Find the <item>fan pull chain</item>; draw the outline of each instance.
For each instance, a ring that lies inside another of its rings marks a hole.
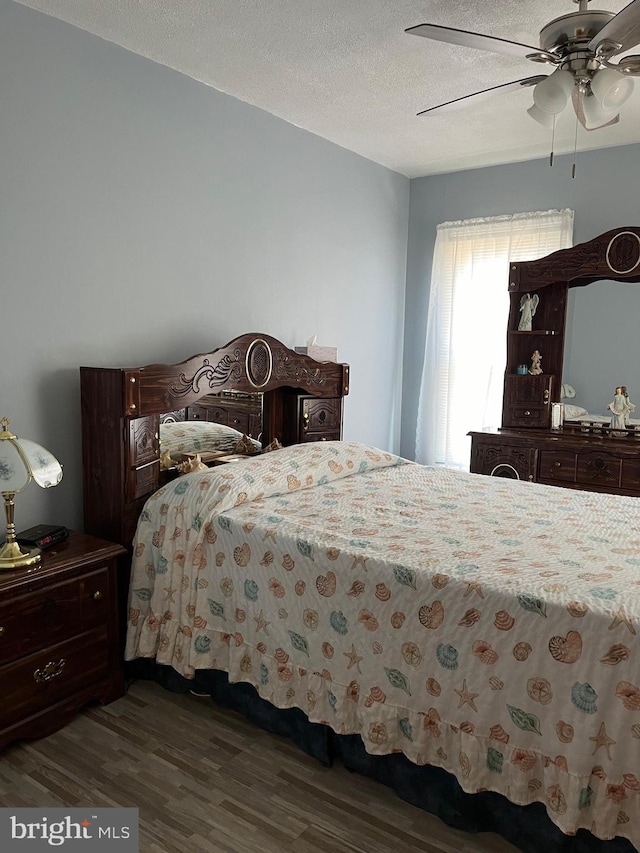
[[[550,167],[553,167],[554,159],[554,146],[555,134],[556,116],[557,115],[553,114],[552,137],[551,144],[550,161],[549,163]]]
[[[575,128],[574,145],[574,150],[573,154],[574,156],[572,170],[572,179],[575,179],[576,171],[576,157],[577,145],[578,127],[579,125],[577,111],[576,114]]]

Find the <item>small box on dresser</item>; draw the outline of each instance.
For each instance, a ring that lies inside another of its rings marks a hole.
[[[118,561],[126,553],[123,547],[88,535],[72,532],[67,540],[43,552],[41,562],[31,570],[19,569],[0,572],[0,750],[13,740],[39,738],[61,728],[87,703],[94,701],[106,704],[124,695],[124,681],[119,633],[118,580]]]

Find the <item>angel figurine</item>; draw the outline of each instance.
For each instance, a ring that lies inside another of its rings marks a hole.
[[[629,416],[635,409],[635,405],[631,403],[625,385],[616,387],[613,401],[607,406],[612,414],[610,424],[611,428],[618,430],[625,430],[629,422]]]
[[[532,375],[539,375],[543,373],[541,366],[542,357],[539,351],[535,350],[532,355],[531,360],[531,366],[528,372]]]
[[[518,326],[518,331],[532,331],[532,319],[536,312],[539,302],[539,298],[538,294],[534,294],[526,293],[521,297],[519,310],[521,315]]]

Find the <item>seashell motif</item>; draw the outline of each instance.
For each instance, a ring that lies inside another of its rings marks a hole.
[[[347,595],[354,597],[359,596],[363,592],[365,588],[365,584],[359,580],[355,580],[352,584],[349,590],[348,589]]]
[[[292,571],[294,567],[295,562],[288,553],[283,556],[282,564],[283,568],[287,571]]]
[[[204,527],[204,531],[206,540],[209,544],[214,544],[217,539],[217,535],[215,531],[211,522],[207,522]]]
[[[419,622],[426,628],[433,629],[437,629],[443,624],[445,615],[444,608],[442,604],[439,600],[435,600],[432,605],[423,605],[419,610]]]
[[[384,650],[384,649],[381,643],[377,641],[376,641],[372,643],[372,649],[374,654],[382,654]]]
[[[391,623],[394,628],[397,629],[401,628],[406,618],[405,614],[401,612],[397,611],[391,616]]]
[[[154,531],[152,538],[152,545],[157,548],[161,547],[164,541],[165,533],[165,527],[163,524],[158,531]]]
[[[622,644],[614,644],[603,658],[599,659],[602,664],[615,665],[629,658],[630,654],[630,649]]]
[[[358,620],[365,628],[367,630],[372,632],[378,630],[379,626],[378,620],[375,617],[369,610],[365,608],[360,611],[358,615]]]
[[[138,625],[141,610],[137,609],[130,608],[128,614],[129,621],[134,627]]]
[[[640,790],[640,782],[637,777],[633,774],[628,773],[623,775],[623,782],[624,786],[632,790],[636,791]]]
[[[494,676],[489,679],[489,683],[491,690],[498,691],[504,688],[504,683],[497,677]]]
[[[554,812],[558,814],[565,814],[567,810],[567,803],[563,791],[558,784],[552,786],[547,790],[546,801],[549,808]]]
[[[449,580],[449,576],[444,574],[435,574],[432,578],[432,585],[437,589],[442,589],[447,586]]]
[[[576,631],[569,631],[565,637],[559,636],[553,636],[549,641],[548,647],[551,655],[556,661],[571,664],[576,662],[582,655],[583,644],[581,635]]]
[[[290,701],[295,697],[295,689],[293,688],[288,688],[285,695],[287,700]]]
[[[637,739],[640,739],[640,724],[634,724],[631,728],[631,732],[633,737]]]
[[[289,660],[289,656],[287,652],[281,648],[277,648],[274,654],[277,661],[282,664],[286,664]]]
[[[251,672],[252,668],[252,663],[249,654],[245,654],[241,660],[240,667],[241,671],[246,673]]]
[[[295,587],[295,592],[298,596],[302,596],[304,593],[306,589],[306,583],[302,580],[300,580],[296,582]]]
[[[264,642],[258,642],[256,646],[257,651],[261,653],[261,654],[265,654],[267,652],[267,648]]]
[[[567,610],[571,616],[577,618],[581,618],[585,616],[588,611],[588,607],[587,605],[577,601],[570,601],[567,605]]]
[[[588,682],[583,683],[575,682],[571,690],[571,700],[575,707],[584,713],[593,714],[597,712],[596,701],[598,697],[596,692]]]
[[[255,528],[255,524],[250,522],[245,522],[242,526],[243,531],[248,534]],[[247,494],[243,492],[239,494],[244,497],[241,503],[246,502]]]
[[[533,779],[529,781],[528,786],[529,791],[533,793],[541,789],[542,785],[541,781],[537,779]]]
[[[375,702],[384,703],[386,700],[386,694],[378,687],[376,686],[371,689],[369,696],[365,699],[365,707],[370,708]]]
[[[346,695],[349,700],[357,702],[359,700],[360,692],[360,688],[358,683],[353,679],[348,686]]]
[[[411,666],[418,666],[422,660],[422,655],[418,646],[412,642],[407,642],[403,644],[401,649],[402,655],[406,663]]]
[[[553,694],[550,683],[547,679],[540,677],[532,677],[527,682],[527,693],[532,700],[541,704],[546,705],[550,703],[553,697]]]
[[[332,571],[328,571],[326,576],[320,574],[316,579],[316,588],[320,594],[326,597],[330,597],[335,594],[337,583],[336,576]]]
[[[192,620],[195,616],[195,605],[191,604],[190,604],[186,606],[185,611],[187,615]]]
[[[278,665],[278,678],[281,682],[285,683],[291,680],[293,674],[291,669],[283,665]]]
[[[447,754],[442,747],[439,747],[436,753],[437,757],[442,761],[446,761],[448,757]]]
[[[327,642],[323,642],[322,647],[322,652],[325,658],[329,659],[333,658],[334,654],[334,648],[331,644]]]
[[[481,617],[481,613],[477,609],[474,608],[467,610],[462,618],[457,624],[464,627],[469,627],[478,622]]]
[[[592,768],[591,775],[602,780],[606,780],[607,776],[606,772],[600,764]]]
[[[236,647],[241,647],[244,643],[244,638],[242,633],[238,632],[236,632],[234,636],[235,643]]]
[[[278,613],[279,618],[282,619],[287,619],[288,617],[288,611],[284,608],[279,608]]]
[[[494,623],[495,627],[499,630],[503,631],[507,631],[512,629],[515,623],[515,619],[505,610],[501,610],[496,613]]]
[[[625,681],[620,681],[616,687],[616,696],[621,699],[624,706],[627,710],[634,711],[640,710],[640,690],[636,686],[629,682]]]
[[[260,561],[260,565],[266,566],[270,565],[273,561],[274,557],[272,551],[266,551]]]
[[[458,758],[463,778],[468,778],[470,774],[471,770],[471,763],[468,757],[465,753],[461,751]]]
[[[294,490],[300,488],[302,482],[293,475],[287,475],[287,485],[289,490]]]
[[[475,641],[472,646],[472,652],[484,665],[493,665],[498,659],[498,655],[489,643],[482,641]]]
[[[371,723],[369,726],[368,737],[370,741],[379,745],[385,743],[388,739],[387,729],[384,723]]]
[[[436,647],[436,657],[441,666],[446,669],[453,670],[458,669],[458,652],[456,648],[450,644],[441,644]]]
[[[475,734],[475,726],[472,722],[468,721],[463,721],[460,725],[460,730],[466,733],[471,734]]]
[[[435,697],[440,696],[441,692],[441,687],[438,681],[431,677],[426,681],[426,689],[429,694]]]
[[[220,568],[224,562],[225,558],[225,554],[222,552],[217,552],[215,558],[215,562],[217,567]]]
[[[571,743],[574,737],[574,727],[560,719],[556,725],[556,731],[559,741],[563,743]]]
[[[251,549],[247,542],[240,546],[234,548],[233,555],[234,560],[238,566],[243,567],[247,566],[251,558]]]
[[[303,613],[303,621],[306,627],[312,630],[316,630],[318,625],[318,621],[319,619],[317,611],[310,609],[305,609]]]
[[[335,561],[340,555],[340,549],[334,547],[326,548],[326,555],[329,560]]]
[[[620,825],[628,823],[630,820],[629,816],[623,811],[619,811],[617,817],[616,823]]]
[[[333,460],[329,460],[328,465],[328,466],[333,473],[341,473],[343,470],[343,466]]]
[[[513,655],[516,660],[521,662],[526,661],[530,654],[532,650],[532,648],[530,644],[526,642],[518,642],[514,647],[513,651]]]
[[[381,601],[387,601],[391,598],[391,593],[387,586],[383,583],[376,584],[375,594],[377,598]]]
[[[285,595],[285,589],[283,585],[275,578],[271,578],[269,581],[269,588],[273,595],[277,598],[283,598]]]
[[[489,738],[507,744],[510,738],[510,737],[500,724],[496,724],[490,729]]]
[[[192,566],[199,571],[204,569],[207,565],[207,561],[204,555],[203,550],[202,543],[195,546],[192,558]]]
[[[196,616],[194,620],[194,627],[198,628],[199,629],[203,629],[205,628],[207,624],[207,620],[200,616]]]
[[[348,621],[342,611],[332,611],[329,618],[330,625],[337,633],[344,636],[348,633]]]
[[[311,691],[307,691],[307,700],[308,710],[311,711],[315,708],[316,703],[316,699],[315,694]]]

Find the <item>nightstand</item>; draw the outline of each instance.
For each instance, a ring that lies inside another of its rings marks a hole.
[[[126,552],[123,547],[88,535],[72,532],[67,540],[43,552],[40,564],[32,568],[0,571],[0,749],[13,740],[39,738],[61,728],[87,703],[94,701],[106,704],[122,696],[124,692],[122,657],[118,631],[118,561]]]

